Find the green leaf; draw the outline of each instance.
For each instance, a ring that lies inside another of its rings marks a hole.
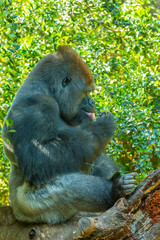
[[[7,132],[12,132],[12,133],[17,131],[13,129],[12,129]]]
[[[5,117],[5,122],[8,128],[9,125],[13,125],[13,121],[9,119],[6,119]]]

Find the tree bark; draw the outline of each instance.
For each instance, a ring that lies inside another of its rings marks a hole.
[[[150,172],[147,178],[142,181],[136,188],[132,194],[126,198],[122,198],[117,201],[112,208],[103,213],[91,214],[83,213],[76,216],[68,222],[64,224],[50,226],[46,224],[28,224],[19,222],[13,217],[12,210],[9,206],[0,208],[0,240],[27,240],[31,239],[36,240],[62,240],[91,239],[124,240],[160,240],[160,168],[155,171]]]

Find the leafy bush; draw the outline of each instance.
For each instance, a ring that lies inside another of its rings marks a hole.
[[[112,111],[117,121],[118,128],[112,141],[107,147],[107,154],[119,164],[124,172],[133,171],[137,170],[142,180],[150,170],[160,166],[160,156],[159,109],[160,51],[160,11],[155,18],[151,15],[150,10],[152,2],[148,0],[129,0],[123,3],[115,0],[81,0],[77,1],[73,0],[52,1],[40,0],[42,1],[30,0],[5,1],[0,0],[0,4],[2,8],[0,21],[1,27],[1,44],[0,53],[2,62],[1,66],[1,70],[3,77],[0,83],[0,123],[1,129],[3,120],[16,92],[26,78],[29,72],[38,61],[49,52],[55,52],[59,44],[65,44],[69,45],[79,52],[79,53],[89,66],[97,83],[97,90],[92,94],[97,104],[97,114],[101,111]],[[9,164],[3,154],[2,145],[2,141],[0,138],[0,164],[1,162],[0,181],[1,185],[0,190],[0,196],[3,204],[7,204]]]

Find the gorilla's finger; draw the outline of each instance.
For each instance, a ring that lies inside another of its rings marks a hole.
[[[123,184],[126,185],[131,184],[135,184],[136,182],[136,180],[134,179],[124,179]]]
[[[106,112],[103,112],[99,114],[99,118],[100,117],[106,116]]]
[[[128,184],[130,185],[124,185],[123,188],[124,190],[131,189],[131,190],[134,189],[135,186],[132,184]]]
[[[130,173],[128,174],[123,178],[128,179],[135,178],[138,174],[133,172],[134,173]]]

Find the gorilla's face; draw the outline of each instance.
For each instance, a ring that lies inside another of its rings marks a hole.
[[[83,61],[78,55],[78,54],[69,48],[66,56],[60,47],[56,56],[56,60],[53,61],[54,77],[51,78],[51,83],[53,95],[59,106],[60,112],[61,117],[67,122],[71,124],[76,120],[76,124],[82,122],[82,118],[93,118],[92,114],[94,110],[94,103],[92,99],[88,96],[90,92],[94,90],[94,83],[92,75],[89,70],[87,66]],[[55,71],[57,73],[55,76]]]
[[[82,122],[82,120],[87,119],[92,119],[93,117],[93,113],[95,109],[95,105],[94,102],[90,96],[89,98],[89,88],[87,91],[84,83],[85,79],[81,78],[78,78],[79,74],[76,75],[78,76],[74,76],[70,74],[63,79],[58,89],[55,89],[54,97],[56,100],[59,106],[60,112],[61,117],[67,122],[72,125],[76,125]]]

